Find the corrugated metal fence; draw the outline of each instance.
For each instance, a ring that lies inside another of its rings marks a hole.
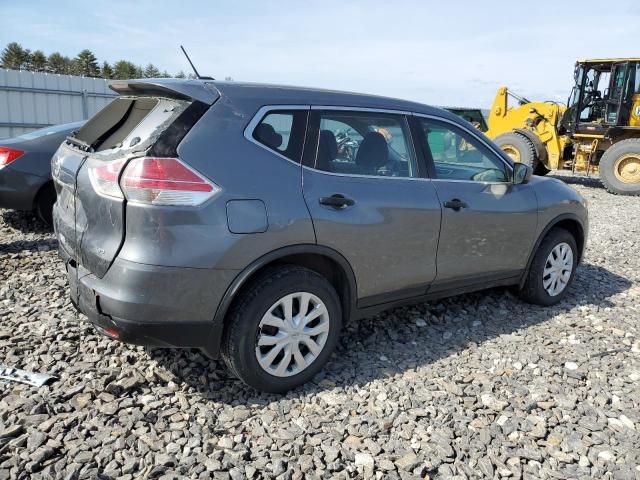
[[[75,76],[0,69],[0,138],[11,137],[46,126],[77,121],[88,118],[107,105],[115,94],[109,89],[107,80]]]

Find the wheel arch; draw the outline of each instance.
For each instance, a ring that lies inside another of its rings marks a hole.
[[[226,291],[215,313],[212,330],[205,352],[212,357],[218,357],[220,345],[226,322],[227,315],[239,294],[258,275],[266,269],[277,265],[292,264],[306,267],[323,275],[334,287],[340,298],[344,318],[346,323],[356,309],[357,293],[357,288],[355,275],[348,261],[338,252],[328,247],[312,244],[305,244],[284,247],[268,253],[257,259],[238,274]]]
[[[518,286],[522,288],[531,266],[534,257],[540,245],[549,232],[554,228],[558,227],[567,230],[573,235],[578,247],[578,264],[582,259],[585,247],[586,235],[585,228],[582,222],[577,215],[569,213],[557,216],[547,224],[538,237],[529,255],[525,269]]]
[[[37,190],[33,196],[32,203],[32,209],[36,209],[38,202],[47,189],[55,189],[54,183],[52,178],[49,178],[38,187]]]

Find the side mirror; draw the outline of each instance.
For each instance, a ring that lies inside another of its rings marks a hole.
[[[528,183],[532,175],[533,171],[531,167],[525,164],[516,162],[513,168],[513,184],[515,185],[520,184],[524,184]]]

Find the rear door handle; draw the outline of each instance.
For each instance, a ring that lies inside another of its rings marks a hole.
[[[463,208],[467,208],[468,207],[467,203],[464,202],[459,199],[451,199],[453,200],[443,202],[443,206],[446,208],[450,208],[456,211],[458,211]]]
[[[355,204],[354,200],[347,198],[340,194],[335,194],[328,197],[320,197],[319,202],[321,205],[330,206],[337,209],[342,209]]]

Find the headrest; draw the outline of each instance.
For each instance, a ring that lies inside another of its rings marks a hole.
[[[322,170],[330,170],[330,162],[336,158],[338,150],[337,142],[334,134],[329,130],[321,130],[319,134],[319,140],[316,167]]]
[[[275,130],[272,125],[265,123],[260,123],[255,130],[254,135],[260,142],[272,148],[276,149],[282,145],[282,135],[278,134]]]
[[[388,163],[388,146],[384,137],[381,133],[372,131],[365,135],[358,149],[355,160],[356,164],[367,168],[376,169]]]

